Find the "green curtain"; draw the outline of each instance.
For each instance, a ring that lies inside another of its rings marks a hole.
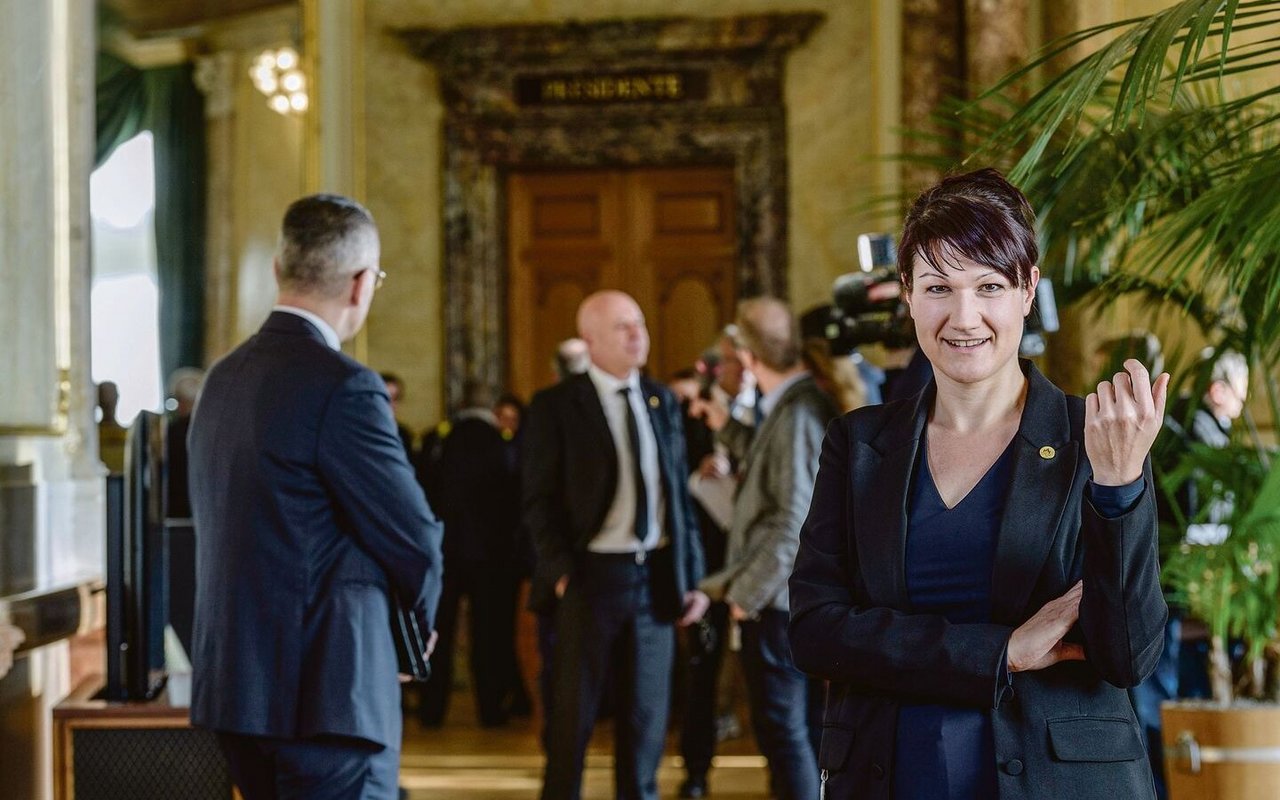
[[[147,70],[146,81],[149,105],[148,126],[154,137],[156,188],[155,236],[158,269],[160,350],[162,373],[166,377],[181,366],[203,366],[206,175],[204,97],[195,85],[192,64]]]
[[[135,136],[143,130],[148,106],[143,72],[107,52],[98,51],[96,67],[96,134],[95,167],[99,166],[107,160],[117,147]]]
[[[118,146],[144,130],[153,132],[156,190],[155,230],[159,296],[159,321],[161,373],[165,378],[180,366],[203,366],[206,149],[203,97],[193,82],[194,68],[188,64],[140,71],[109,53],[99,52],[97,62],[96,166],[104,162]]]

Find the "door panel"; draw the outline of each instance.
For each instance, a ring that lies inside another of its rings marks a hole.
[[[574,171],[570,172],[515,174],[509,180],[509,346],[511,387],[527,400],[535,389],[554,381],[552,358],[556,343],[576,335],[575,315],[578,304],[591,292],[619,282],[620,175],[599,171]]]
[[[575,334],[576,307],[587,294],[602,288],[617,288],[634,296],[645,313],[652,341],[648,372],[655,379],[667,381],[675,371],[691,365],[733,314],[737,250],[732,169],[727,167],[575,171],[513,174],[509,182],[509,321],[512,388],[526,398],[555,379],[550,363],[556,343]]]

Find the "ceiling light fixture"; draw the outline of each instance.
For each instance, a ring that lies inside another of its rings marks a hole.
[[[306,76],[302,70],[298,53],[291,47],[265,50],[256,57],[249,72],[256,88],[268,98],[268,104],[271,109],[281,114],[305,112],[309,105]]]

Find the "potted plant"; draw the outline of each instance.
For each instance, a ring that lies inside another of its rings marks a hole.
[[[1037,58],[970,103],[945,116],[958,141],[975,143],[965,167],[997,163],[1028,195],[1040,214],[1044,271],[1059,282],[1061,301],[1103,305],[1136,296],[1164,315],[1175,314],[1199,332],[1165,361],[1176,380],[1198,398],[1207,381],[1193,366],[1202,342],[1244,353],[1267,403],[1262,426],[1273,438],[1280,421],[1280,190],[1280,85],[1275,64],[1280,53],[1280,1],[1183,0],[1160,12],[1088,29],[1048,45]],[[1172,797],[1280,797],[1280,707],[1277,702],[1277,619],[1280,609],[1280,474],[1254,424],[1246,435],[1225,450],[1191,447],[1159,480],[1165,492],[1193,483],[1205,501],[1194,518],[1175,518],[1170,529],[1179,536],[1191,525],[1217,525],[1226,538],[1212,545],[1181,544],[1168,549],[1163,572],[1173,600],[1209,626],[1214,697],[1210,703],[1165,705],[1166,768]],[[1052,66],[1093,45],[1095,49],[1051,75]],[[1014,88],[1031,99],[1016,103]],[[933,166],[955,167],[943,156]]]

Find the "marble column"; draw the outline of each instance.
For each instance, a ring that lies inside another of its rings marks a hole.
[[[1028,0],[964,0],[966,79],[973,97],[988,89],[1009,73],[1026,63],[1030,50],[1028,38]],[[1015,90],[1025,97],[1025,90],[1015,86]]]
[[[964,39],[964,0],[905,0],[902,4],[902,105],[901,124],[905,130],[939,134],[946,133],[934,123],[933,117],[946,97],[962,92],[965,78]],[[904,164],[901,175],[903,191],[914,194],[940,178],[938,171],[920,165]],[[906,154],[935,153],[938,146],[931,142],[919,142],[904,136],[901,147]],[[959,143],[947,154],[960,157]]]
[[[0,313],[0,519],[0,598],[100,576],[103,570],[102,466],[98,463],[89,354],[89,247],[88,180],[93,154],[94,3],[89,0],[0,0],[0,185],[6,207],[0,218],[0,284],[5,287]],[[51,794],[50,708],[68,692],[68,653],[65,641],[20,656],[0,683],[0,768],[6,796],[43,799]]]
[[[1045,360],[1045,374],[1059,386],[1070,392],[1079,393],[1083,391],[1085,381],[1093,377],[1086,374],[1093,350],[1106,338],[1109,326],[1098,325],[1095,312],[1078,306],[1060,309],[1060,331],[1048,336]],[[1042,4],[1042,36],[1046,44],[1112,18],[1111,3],[1104,0],[1057,0]],[[1043,71],[1045,81],[1061,72],[1096,48],[1100,42],[1092,41],[1077,45],[1049,62]]]
[[[237,344],[236,323],[237,318],[236,289],[234,209],[235,96],[237,82],[238,54],[231,51],[221,51],[197,58],[195,80],[205,99],[207,158],[207,204],[205,294],[206,307],[204,340],[207,357],[211,361],[230,351]]]

